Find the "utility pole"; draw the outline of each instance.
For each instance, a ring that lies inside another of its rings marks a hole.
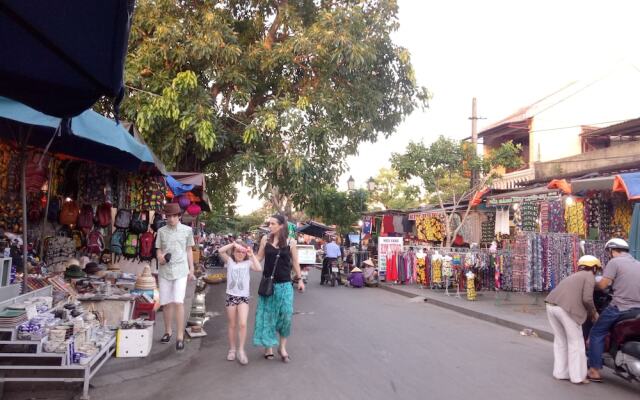
[[[469,119],[471,120],[471,132],[472,144],[474,155],[477,155],[477,144],[478,140],[477,127],[477,120],[479,119],[477,115],[477,101],[475,97],[473,97],[472,102],[472,115]],[[477,184],[479,176],[479,171],[475,170],[472,171],[471,182],[471,188],[474,188]]]

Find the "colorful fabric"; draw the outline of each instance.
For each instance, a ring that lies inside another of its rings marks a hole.
[[[382,219],[382,233],[386,233],[387,234],[395,232],[393,222],[393,216],[389,215],[385,215]]]
[[[289,281],[282,283],[274,283],[274,295],[267,297],[259,296],[256,312],[256,318],[253,339],[254,346],[269,347],[276,347],[279,343],[278,335],[285,338],[290,336],[293,311],[293,286]]]
[[[586,223],[584,213],[584,205],[582,201],[577,201],[572,204],[567,206],[565,210],[565,214],[566,232],[579,235],[581,237],[586,237]]]
[[[521,219],[521,230],[526,231],[534,232],[538,230],[538,226],[537,222],[539,214],[538,204],[534,202],[523,202],[520,207]]]
[[[548,203],[549,209],[549,233],[561,233],[565,232],[566,228],[565,219],[565,212],[564,207],[562,201],[559,200],[555,201],[551,201]]]

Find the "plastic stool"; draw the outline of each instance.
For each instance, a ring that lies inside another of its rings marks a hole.
[[[134,319],[143,318],[151,321],[155,321],[155,312],[154,308],[156,303],[145,303],[135,302],[135,304],[132,318]]]

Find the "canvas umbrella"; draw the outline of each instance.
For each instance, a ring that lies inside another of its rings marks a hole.
[[[78,115],[89,108],[103,95],[116,99],[115,110],[117,114],[118,105],[124,94],[123,78],[124,62],[135,0],[88,1],[84,0],[47,1],[31,0],[0,0],[0,84],[0,95],[15,99],[49,115],[67,118]]]
[[[23,214],[23,264],[26,274],[27,264],[27,237],[26,176],[26,156],[28,146],[71,157],[90,161],[128,171],[153,170],[159,171],[165,168],[154,164],[154,156],[147,146],[138,141],[121,125],[91,110],[87,110],[76,117],[69,120],[69,124],[63,124],[61,119],[44,114],[23,104],[0,96],[0,136],[17,144],[21,155],[21,191]],[[27,290],[25,284],[23,291]]]

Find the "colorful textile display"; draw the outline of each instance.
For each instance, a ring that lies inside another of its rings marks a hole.
[[[421,215],[416,218],[416,225],[418,237],[419,240],[438,242],[442,241],[444,237],[444,228],[441,215]]]
[[[533,232],[538,230],[538,226],[537,219],[538,221],[539,211],[538,204],[535,202],[523,202],[519,208],[521,215],[521,229],[524,231],[529,231]]]
[[[547,202],[541,202],[539,205],[540,233],[545,233],[549,232],[549,227],[550,223],[549,218],[549,203]]]
[[[487,220],[481,223],[481,228],[482,232],[481,243],[484,245],[488,245],[494,240],[495,236],[495,213],[488,213],[487,216]]]
[[[627,239],[631,228],[632,209],[628,202],[624,201],[619,201],[614,204],[614,212],[612,222],[612,229],[611,236],[616,237]]]
[[[442,283],[442,267],[443,259],[441,255],[436,253],[432,256],[431,261],[431,273],[432,277],[431,281],[433,285],[438,285]]]
[[[584,205],[582,201],[576,201],[572,204],[567,206],[565,210],[565,214],[566,232],[579,235],[581,237],[586,237],[586,223],[584,213]]]
[[[565,212],[562,200],[557,200],[548,202],[549,216],[549,226],[548,233],[560,233],[565,232],[566,228],[565,219]]]
[[[465,274],[466,278],[466,286],[467,300],[471,301],[475,301],[476,299],[475,278],[475,274],[471,271],[469,271]]]

